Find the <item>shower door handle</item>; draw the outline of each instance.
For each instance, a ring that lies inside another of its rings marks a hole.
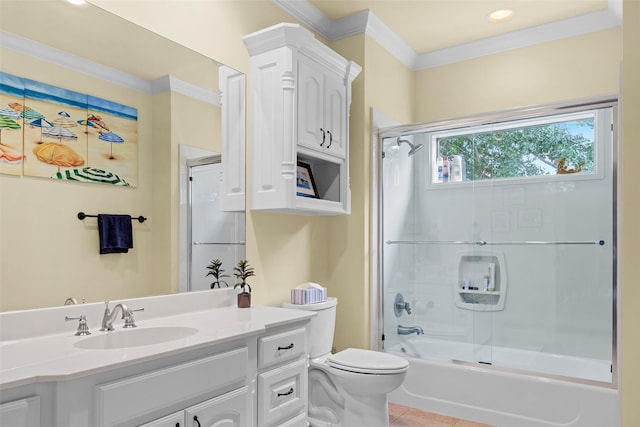
[[[325,130],[322,128],[320,128],[321,131],[323,136],[322,137],[322,143],[321,141],[320,147],[322,147],[324,145],[326,136]]]

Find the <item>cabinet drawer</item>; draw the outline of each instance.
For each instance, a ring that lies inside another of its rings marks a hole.
[[[277,421],[294,415],[299,412],[304,412],[306,415],[307,401],[307,369],[306,360],[302,359],[295,362],[263,373],[258,375],[258,426],[268,426]]]
[[[277,334],[270,335],[259,338],[258,347],[259,362],[258,367],[260,369],[297,358],[306,353],[306,330],[303,328],[298,329]]]
[[[113,426],[159,411],[188,399],[214,392],[234,384],[242,385],[246,384],[246,375],[248,368],[248,350],[246,346],[237,349],[131,377],[96,386],[96,425],[100,427]]]

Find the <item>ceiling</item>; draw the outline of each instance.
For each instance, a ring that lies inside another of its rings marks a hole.
[[[309,26],[321,35],[331,41],[363,32],[370,35],[408,66],[414,69],[422,69],[483,55],[614,27],[621,25],[621,0],[272,0],[277,4]],[[512,9],[515,15],[509,21],[498,23],[490,22],[488,16],[492,11],[505,8]]]

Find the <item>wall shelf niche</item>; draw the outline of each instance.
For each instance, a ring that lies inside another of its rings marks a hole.
[[[459,258],[457,277],[454,288],[454,297],[457,307],[475,311],[500,311],[504,309],[507,286],[507,277],[503,252],[491,252],[473,251],[460,253]],[[487,276],[489,263],[495,266],[493,290],[485,290],[483,281],[486,274]]]

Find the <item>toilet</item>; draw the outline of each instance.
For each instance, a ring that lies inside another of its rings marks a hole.
[[[315,311],[317,315],[310,320],[309,337],[310,362],[308,375],[309,389],[309,422],[312,427],[353,427],[357,426],[376,427],[388,427],[388,409],[387,394],[401,385],[409,368],[408,361],[400,357],[381,352],[351,348],[331,355],[335,324],[337,299],[330,296],[325,302],[312,304],[297,304],[283,303],[284,308]]]

